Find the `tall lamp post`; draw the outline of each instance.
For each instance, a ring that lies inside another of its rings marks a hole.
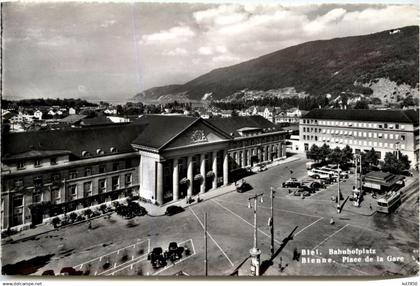
[[[271,216],[269,220],[268,225],[270,226],[271,242],[270,249],[272,257],[274,254],[274,223],[273,206],[273,202],[275,193],[276,193],[273,189],[273,187],[271,187],[270,190],[270,199],[271,197],[270,208]]]
[[[396,142],[395,145],[396,152],[397,156],[397,160],[399,160],[399,155],[400,151],[399,153],[400,147],[400,142]]]
[[[257,201],[259,197],[262,204],[263,200],[263,193],[261,193],[249,198],[248,201],[248,208],[249,208],[253,208],[254,212],[254,237],[253,248],[250,249],[251,261],[251,271],[254,275],[255,276],[259,276],[260,272],[260,258],[261,252],[257,247],[257,230],[258,232],[257,223]],[[252,199],[253,201],[253,207],[252,207],[251,202]]]
[[[340,213],[341,212],[340,205],[340,200],[341,196],[340,189],[340,178],[341,172],[339,164],[338,165],[337,169],[338,173],[338,181],[337,198],[337,213]]]

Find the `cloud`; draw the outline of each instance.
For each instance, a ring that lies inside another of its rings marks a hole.
[[[163,44],[172,43],[175,41],[178,43],[185,42],[191,39],[195,36],[195,32],[191,28],[187,26],[177,26],[172,28],[155,33],[143,35],[140,43],[144,45]]]
[[[165,51],[161,54],[163,55],[168,56],[184,56],[188,54],[188,51],[186,49],[177,47],[178,48],[176,48],[172,50]]]
[[[213,53],[213,49],[211,47],[203,46],[204,47],[200,47],[198,50],[198,53],[201,55],[212,55]]]

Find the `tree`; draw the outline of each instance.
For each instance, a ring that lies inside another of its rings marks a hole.
[[[406,170],[410,168],[410,162],[407,155],[404,155],[399,151],[398,157],[395,153],[387,152],[385,155],[384,161],[382,164],[382,170],[388,172],[394,173],[395,174],[399,174]]]
[[[328,157],[331,162],[331,163],[336,164],[342,164],[344,156],[343,157],[343,152],[339,147],[335,147],[331,152]]]
[[[354,107],[354,109],[369,109],[369,107],[367,101],[363,100],[360,100],[359,102],[358,100]]]
[[[379,162],[379,157],[374,148],[373,148],[367,152],[365,152],[361,154],[362,164],[362,168],[368,169],[370,170],[373,166],[377,166]]]
[[[231,113],[231,115],[232,117],[237,116],[238,116],[238,113],[234,108]]]
[[[306,151],[306,157],[309,159],[311,159],[317,162],[320,160],[321,160],[321,152],[319,147],[315,144],[313,144],[310,149]]]
[[[351,149],[349,145],[347,145],[342,149],[343,155],[343,162],[345,166],[349,161],[352,161],[354,157],[352,147]]]
[[[320,152],[320,160],[324,162],[326,161],[328,157],[331,153],[332,152],[330,146],[324,143],[322,147],[321,145]]]

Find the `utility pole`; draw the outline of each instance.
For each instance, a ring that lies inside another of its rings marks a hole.
[[[275,191],[274,192],[273,187],[271,187],[270,190],[270,195],[271,201],[270,205],[271,217],[269,221],[270,230],[271,238],[271,243],[270,248],[271,254],[273,257],[274,253],[274,222],[273,207],[273,203]]]
[[[261,252],[257,247],[257,230],[258,232],[257,223],[257,201],[260,196],[261,203],[262,201],[263,203],[262,195],[263,197],[263,193],[261,193],[249,198],[248,201],[248,208],[252,208],[251,204],[251,200],[253,200],[254,204],[253,208],[254,210],[254,235],[253,248],[250,249],[251,261],[251,271],[254,275],[255,276],[259,276],[260,272],[260,258]]]
[[[337,198],[337,213],[340,213],[341,212],[340,207],[340,200],[341,196],[340,189],[340,167],[338,163],[338,181]]]
[[[208,276],[208,269],[207,246],[207,214],[205,211],[204,216],[204,246],[205,250],[204,265],[204,270],[205,276]]]

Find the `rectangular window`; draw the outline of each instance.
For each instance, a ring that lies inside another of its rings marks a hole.
[[[77,171],[75,170],[73,170],[69,172],[69,179],[73,179],[77,178]]]
[[[383,147],[383,143],[381,142],[379,142],[379,147]]]
[[[21,195],[17,195],[13,197],[13,223],[14,225],[18,225],[23,223],[23,196]]]
[[[25,167],[25,162],[24,161],[20,161],[18,162],[17,163],[17,169],[24,169]]]
[[[303,127],[303,132],[306,132],[306,127]]]
[[[42,193],[38,192],[37,193],[33,193],[32,200],[33,203],[40,203],[42,200]]]
[[[132,160],[131,159],[127,159],[126,161],[125,159],[125,166],[127,169],[132,167]]]
[[[377,138],[377,133],[373,133],[373,138]]]
[[[60,192],[59,188],[53,188],[51,191],[51,202],[56,204],[60,203]]]
[[[375,140],[373,143],[374,148],[375,147],[377,147],[377,142]]]
[[[384,128],[388,128],[388,124],[385,123],[384,126]]]
[[[84,176],[91,176],[92,174],[92,168],[90,167],[86,167],[88,168],[85,168],[84,172]]]
[[[384,143],[384,147],[388,147],[388,143]]]
[[[360,130],[358,133],[359,138],[360,137],[362,136],[362,132]]]
[[[363,137],[367,138],[365,137],[367,137],[367,133],[365,132],[363,132]]]
[[[17,187],[23,187],[24,186],[23,179],[16,179],[14,183],[14,186]]]
[[[68,194],[70,202],[72,200],[76,200],[77,198],[77,185],[70,185],[68,188]]]
[[[57,162],[56,158],[51,158],[50,161],[51,166],[52,165],[56,165],[57,163]]]
[[[41,165],[41,160],[40,159],[36,159],[35,161],[34,159],[34,167],[40,167]]]
[[[395,124],[395,129],[399,129],[399,124]]]
[[[112,190],[116,190],[119,189],[119,176],[116,176],[112,177]]]
[[[132,174],[126,174],[125,177],[125,186],[131,186],[132,182]]]
[[[393,148],[393,143],[389,143],[389,148]]]
[[[84,193],[84,197],[88,197],[92,195],[92,183],[90,182],[85,182],[83,186]]]
[[[390,134],[389,137],[390,139],[394,139],[394,138],[393,134]]]
[[[106,192],[106,179],[100,179],[98,182],[98,193],[101,193]]]
[[[56,174],[52,174],[51,177],[51,181],[54,182],[59,182],[60,180],[60,173],[54,173]]]
[[[113,163],[112,168],[113,171],[117,171],[119,167],[119,163],[118,162],[114,162],[116,163]]]
[[[388,139],[388,134],[386,132],[384,135],[384,139]]]
[[[100,165],[99,168],[99,173],[101,174],[106,172],[106,166],[104,165]]]
[[[35,187],[39,187],[43,185],[43,183],[42,176],[36,176],[33,178],[33,182]]]
[[[405,135],[401,135],[401,140],[405,140]]]
[[[399,134],[395,134],[395,139],[398,140],[399,138]]]
[[[400,148],[404,150],[405,148],[405,144],[401,144],[400,146],[402,147]]]

